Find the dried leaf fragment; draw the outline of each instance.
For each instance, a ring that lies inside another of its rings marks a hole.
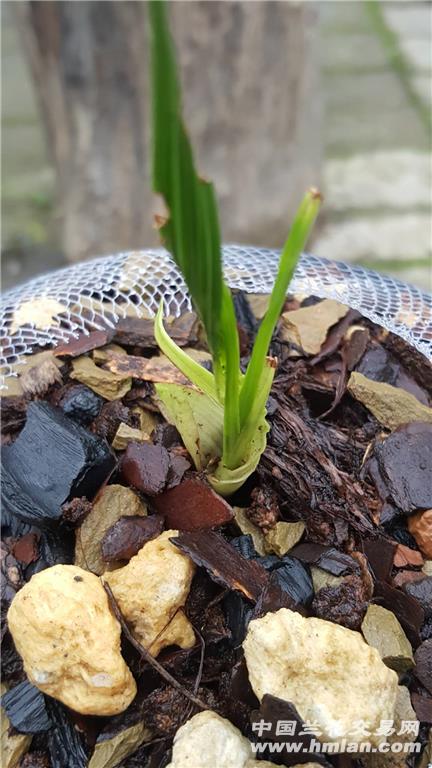
[[[122,560],[128,560],[135,555],[143,547],[145,543],[161,534],[164,526],[164,521],[161,515],[154,514],[146,517],[138,515],[121,517],[107,532],[104,536],[101,543],[101,550],[104,561],[108,562]]]
[[[382,425],[392,430],[404,424],[412,422],[432,422],[432,409],[420,403],[415,396],[404,390],[386,383],[373,381],[358,372],[352,372],[347,387],[350,394],[368,409]]]
[[[113,330],[108,329],[93,331],[89,333],[80,333],[77,338],[71,337],[68,343],[66,342],[56,347],[54,351],[55,356],[64,357],[77,357],[107,344],[113,335]]]
[[[334,300],[326,299],[317,304],[292,311],[283,313],[281,335],[283,340],[296,344],[308,355],[317,355],[320,351],[322,345],[326,339],[329,329],[348,313],[348,307]]]

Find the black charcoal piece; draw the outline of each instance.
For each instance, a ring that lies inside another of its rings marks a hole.
[[[47,707],[53,726],[48,734],[48,749],[50,754],[51,768],[87,768],[88,764],[88,757],[81,737],[71,721],[66,709],[61,703],[47,696]]]
[[[93,496],[115,467],[115,458],[106,442],[66,417],[61,410],[45,402],[34,402],[29,405],[26,425],[15,442],[3,449],[2,456],[3,473],[2,492],[2,502],[6,511],[30,523],[40,526],[48,525],[61,519],[61,505],[75,496]]]
[[[34,686],[26,680],[8,691],[1,697],[1,704],[4,709],[11,724],[18,732],[32,734],[46,731],[52,727],[52,723],[48,714],[44,695]]]
[[[288,593],[295,603],[303,605],[307,605],[312,601],[314,594],[313,582],[308,569],[301,561],[293,557],[285,556],[282,560],[271,569],[276,575],[281,588]]]
[[[253,608],[238,592],[232,591],[223,598],[223,609],[227,624],[231,632],[231,642],[234,647],[239,647],[245,638],[248,625],[253,613]]]
[[[230,542],[232,546],[234,546],[238,553],[243,557],[247,559],[257,559],[257,554],[254,547],[252,538],[250,534],[246,534],[233,538]]]
[[[279,556],[275,555],[267,555],[257,558],[259,563],[268,571],[271,571],[275,568],[281,566],[283,562]]]
[[[78,384],[69,388],[59,403],[64,414],[78,423],[82,425],[87,425],[98,416],[104,402],[102,398],[83,384]]]

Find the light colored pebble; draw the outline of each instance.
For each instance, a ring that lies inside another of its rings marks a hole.
[[[343,581],[345,577],[339,576],[335,576],[317,566],[312,565],[310,569],[315,594],[321,589],[325,587],[332,587],[339,586]]]
[[[235,518],[235,522],[243,535],[250,535],[252,539],[254,548],[259,555],[263,556],[266,554],[265,545],[265,538],[260,528],[250,521],[247,515],[247,510],[239,507],[234,507],[233,509]]]
[[[83,714],[110,716],[124,711],[136,695],[136,683],[121,655],[120,644],[121,628],[110,609],[107,595],[98,577],[80,568],[70,565],[56,565],[35,575],[14,597],[8,612],[8,624],[17,650],[23,660],[26,673],[30,681],[45,693],[61,701],[72,709]]]
[[[182,648],[191,648],[195,642],[195,635],[192,627],[182,610],[188,595],[195,568],[190,558],[180,552],[169,540],[177,535],[179,531],[169,530],[145,544],[126,566],[110,573],[105,573],[103,578],[110,586],[126,621],[131,625],[134,634],[141,644],[155,656],[167,645],[178,645]]]
[[[352,372],[347,385],[348,390],[352,396],[366,407],[382,425],[392,430],[404,424],[411,422],[432,422],[432,409],[420,403],[414,395],[401,388],[396,387],[384,382],[377,382],[370,379],[359,372]]]
[[[393,718],[396,700],[398,680],[396,673],[385,666],[376,650],[367,645],[360,634],[330,622],[316,618],[306,618],[288,609],[282,609],[250,622],[243,646],[251,684],[255,693],[260,700],[267,693],[292,702],[303,719],[317,722],[325,741],[334,742],[348,736],[356,721],[363,719],[369,723],[372,731],[378,728],[381,720]],[[381,738],[372,734],[370,738],[373,744],[378,744]]]
[[[231,722],[212,711],[208,710],[197,714],[180,727],[174,738],[172,757],[172,761],[166,768],[281,768],[280,764],[254,759],[250,743]],[[316,768],[317,764],[310,762],[293,768]]]
[[[369,645],[377,649],[384,663],[399,673],[403,673],[414,666],[414,660],[412,648],[396,616],[390,611],[379,605],[369,604],[361,626],[363,635]]]
[[[274,553],[281,557],[287,553],[293,547],[299,542],[305,530],[305,526],[303,522],[290,522],[278,521],[275,525],[265,536],[265,548],[267,553]]]
[[[391,744],[397,742],[405,744],[411,744],[415,739],[412,734],[407,733],[399,735],[402,723],[407,721],[414,723],[418,723],[416,714],[411,704],[411,699],[409,690],[404,686],[398,686],[393,728],[395,732],[391,734],[385,739]],[[364,768],[406,768],[407,751],[399,753],[388,751],[389,752],[363,754],[362,759]]]
[[[231,722],[212,711],[207,710],[197,714],[185,723],[177,732],[174,738],[172,754],[172,761],[167,768],[219,768],[244,768],[246,763],[252,756],[252,750],[249,742]]]

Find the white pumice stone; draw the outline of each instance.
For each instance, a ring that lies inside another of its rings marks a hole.
[[[259,765],[252,759],[253,753],[249,742],[231,722],[212,711],[207,710],[197,714],[180,727],[175,736],[172,753],[172,761],[166,768],[217,768],[245,768],[246,764],[252,766]]]
[[[284,608],[250,622],[243,646],[251,685],[260,701],[266,693],[292,702],[302,718],[316,723],[321,732],[320,740],[334,743],[348,736],[359,720],[366,722],[372,734],[368,739],[376,746],[384,739],[372,733],[380,726],[380,720],[391,720],[394,716],[398,686],[398,675],[383,663],[377,650],[367,645],[359,633],[318,618],[305,618],[296,612]]]
[[[153,656],[157,656],[161,649],[169,645],[177,645],[184,649],[192,647],[195,643],[195,636],[192,626],[186,617],[182,609],[186,601],[195,569],[193,562],[168,540],[179,533],[175,530],[168,530],[145,544],[126,566],[115,571],[105,573],[103,578],[109,585],[125,619],[131,626],[134,636]]]
[[[107,596],[99,577],[76,566],[59,564],[38,573],[15,595],[8,612],[8,624],[17,650],[23,660],[25,670],[30,681],[45,693],[59,700],[72,709],[83,714],[110,716],[124,711],[137,694],[135,680],[121,655],[120,644],[121,626],[111,612]]]

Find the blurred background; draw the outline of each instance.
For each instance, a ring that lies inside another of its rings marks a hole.
[[[291,217],[306,187],[314,183],[324,191],[325,203],[310,251],[325,257],[366,265],[427,289],[431,289],[431,168],[432,38],[431,5],[427,2],[334,1],[268,2],[171,2],[170,17],[180,58],[185,94],[185,114],[198,154],[200,171],[217,184],[224,241],[279,246],[284,242]],[[2,244],[4,289],[40,273],[92,256],[155,245],[149,170],[148,35],[145,3],[122,1],[7,2],[2,2]]]

